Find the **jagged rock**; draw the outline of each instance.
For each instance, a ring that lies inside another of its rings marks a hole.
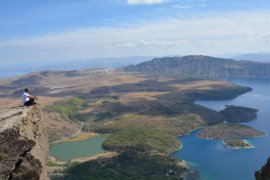
[[[40,179],[42,180],[47,178],[46,170],[46,165],[48,150],[48,143],[45,128],[45,123],[41,116],[40,110],[38,105],[30,107],[7,107],[0,109],[0,180],[25,179],[30,180]]]
[[[270,180],[270,157],[269,157],[267,162],[265,166],[262,167],[262,169],[256,172],[255,173],[256,180]]]

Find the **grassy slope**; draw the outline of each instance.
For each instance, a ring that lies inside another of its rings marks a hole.
[[[162,153],[170,153],[180,148],[180,144],[176,137],[171,134],[162,132],[163,131],[152,130],[145,128],[135,128],[133,129],[129,129],[121,130],[109,136],[107,140],[103,143],[103,148],[110,151],[117,151],[119,152],[130,151],[151,152],[156,151]]]
[[[87,105],[86,101],[82,98],[78,97],[70,99],[63,101],[55,102],[50,106],[45,107],[44,111],[45,110],[49,112],[58,112],[62,118],[66,120],[81,121],[85,121],[85,117],[83,114],[79,113],[80,110],[87,106]]]
[[[117,131],[122,130],[134,128],[145,128],[170,133],[176,136],[189,133],[190,131],[206,124],[200,117],[194,114],[181,115],[173,117],[161,116],[154,116],[135,114],[124,114],[112,120],[102,124],[98,124],[98,125],[94,127],[94,130],[98,132],[105,133],[113,133]],[[90,128],[92,127],[87,127]]]
[[[84,113],[80,112],[86,109],[93,105],[99,105],[101,106],[114,100],[118,98],[116,97],[108,97],[104,96],[106,97],[96,98],[91,99],[84,97],[76,97],[61,101],[55,102],[51,105],[44,108],[45,111],[51,112],[55,112],[59,113],[62,118],[66,120],[77,121],[86,121],[91,115],[92,114],[89,115],[88,113]]]

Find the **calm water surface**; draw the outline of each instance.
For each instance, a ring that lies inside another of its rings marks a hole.
[[[67,161],[76,158],[84,157],[88,157],[92,156],[105,152],[102,148],[102,143],[106,140],[107,136],[108,135],[100,135],[100,136],[82,141],[78,142],[66,142],[57,144],[52,146],[49,151],[49,155],[58,159],[58,160]]]
[[[202,139],[196,136],[197,130],[187,136],[179,137],[184,146],[182,150],[178,151],[174,155],[189,162],[191,167],[197,170],[201,173],[201,179],[210,180],[255,180],[254,172],[259,169],[265,164],[266,160],[270,155],[270,137],[268,136],[263,138],[249,139],[248,141],[256,147],[255,149],[243,149],[235,150],[225,147],[221,141],[217,140],[208,140]],[[251,126],[268,134],[270,133],[270,79],[251,79],[247,80],[239,79],[231,79],[230,81],[240,85],[244,85],[253,88],[253,91],[245,94],[233,100],[221,101],[197,101],[196,103],[218,111],[224,109],[226,105],[236,105],[250,107],[259,109],[258,116],[258,120],[244,124]]]

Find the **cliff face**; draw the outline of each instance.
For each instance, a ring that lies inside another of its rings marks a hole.
[[[23,179],[31,180],[42,179],[40,180],[46,179],[46,163],[48,152],[48,143],[45,128],[45,121],[41,118],[41,114],[38,105],[30,107],[7,107],[0,109],[0,180]]]
[[[270,158],[268,158],[268,160],[265,166],[263,166],[261,170],[256,172],[255,174],[256,180],[270,180]]]
[[[125,67],[124,70],[130,72],[138,72],[154,74],[174,74],[191,77],[219,78],[238,77],[246,78],[263,77],[270,77],[270,63],[260,63],[248,61],[236,61],[228,59],[217,58],[205,56],[185,56],[181,57],[171,57],[157,58],[147,62],[142,63],[137,65],[133,65]]]

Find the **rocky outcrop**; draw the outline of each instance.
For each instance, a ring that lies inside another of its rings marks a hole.
[[[48,143],[45,128],[45,123],[41,116],[40,110],[38,105],[30,107],[7,107],[0,109],[0,180],[24,179],[31,180],[42,179],[40,180],[46,179],[46,164],[48,152]]]
[[[255,174],[256,180],[270,180],[270,157],[269,157],[267,162],[265,166],[263,166],[261,170],[257,171]]]
[[[131,72],[137,72],[155,74],[159,74],[180,75],[184,77],[214,78],[227,78],[232,77],[245,78],[266,77],[270,77],[270,63],[261,63],[249,61],[237,61],[229,59],[217,58],[205,56],[200,56],[193,55],[189,56],[177,57],[172,57],[156,58],[151,61],[146,62],[136,65],[132,65],[122,68],[126,71]]]

